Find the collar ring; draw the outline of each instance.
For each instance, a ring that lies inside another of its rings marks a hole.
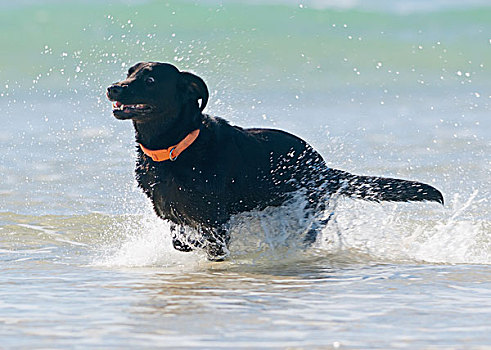
[[[176,146],[172,148],[169,152],[169,160],[171,161],[175,161],[178,157],[178,156],[177,154],[174,158],[172,154],[173,152],[176,148]]]

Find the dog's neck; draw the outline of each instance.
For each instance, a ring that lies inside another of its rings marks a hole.
[[[170,123],[165,121],[166,118],[142,123],[140,122],[134,122],[136,141],[145,147],[153,150],[162,149],[177,144],[193,130],[200,128],[203,116],[197,106],[184,105],[177,117],[172,119]]]

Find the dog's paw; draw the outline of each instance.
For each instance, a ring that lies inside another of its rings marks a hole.
[[[192,249],[194,248],[178,239],[173,239],[172,242],[174,249],[175,249],[182,252],[189,252],[194,250]]]

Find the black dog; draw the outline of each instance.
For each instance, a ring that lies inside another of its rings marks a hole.
[[[202,79],[188,72],[181,72],[173,65],[154,62],[136,64],[130,68],[126,79],[107,88],[107,95],[114,105],[113,115],[120,120],[132,119],[136,133],[136,140],[139,145],[136,175],[139,185],[151,200],[158,216],[172,222],[173,245],[178,250],[189,251],[197,247],[206,249],[209,260],[223,260],[228,254],[227,246],[229,239],[226,225],[232,215],[250,210],[281,205],[296,192],[302,192],[308,200],[308,207],[315,210],[321,200],[334,193],[375,201],[435,201],[443,204],[443,196],[437,189],[423,183],[396,179],[353,175],[344,171],[328,168],[321,156],[304,141],[284,131],[268,129],[245,129],[228,124],[225,120],[203,114],[209,96],[207,87]]]

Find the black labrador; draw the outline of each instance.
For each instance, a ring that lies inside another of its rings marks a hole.
[[[209,95],[207,87],[201,78],[188,72],[182,72],[170,64],[154,62],[142,62],[131,67],[125,80],[111,85],[107,90],[107,97],[113,102],[115,118],[122,120],[132,119],[136,133],[137,153],[136,178],[140,186],[152,202],[156,213],[163,219],[170,220],[174,247],[184,252],[199,248],[205,249],[210,260],[220,261],[227,257],[229,237],[227,223],[232,215],[256,209],[260,210],[270,206],[280,206],[294,194],[300,192],[305,196],[308,209],[315,209],[334,193],[375,201],[435,201],[443,204],[443,195],[432,186],[418,182],[397,179],[355,175],[327,167],[320,154],[300,138],[280,130],[252,128],[246,129],[231,125],[223,119],[203,114]]]

